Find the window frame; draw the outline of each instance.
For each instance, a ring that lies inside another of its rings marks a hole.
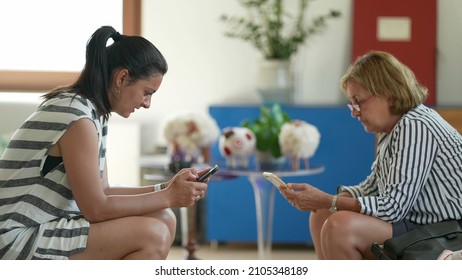
[[[0,70],[0,95],[2,91],[39,92],[48,91],[57,86],[70,84],[76,80],[80,72],[38,71],[6,70]],[[123,0],[123,34],[128,35],[141,35],[141,0]]]

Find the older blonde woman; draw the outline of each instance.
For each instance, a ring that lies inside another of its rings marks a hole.
[[[354,186],[340,186],[338,195],[328,194],[311,185],[289,183],[289,190],[280,190],[286,199],[297,208],[304,211],[312,211],[309,224],[318,259],[370,259],[375,258],[370,249],[373,242],[381,244],[385,240],[403,233],[421,225],[439,222],[445,220],[460,220],[462,216],[462,136],[436,112],[422,104],[427,96],[427,89],[419,84],[411,70],[388,52],[372,51],[359,58],[350,67],[341,80],[341,88],[350,102],[348,106],[353,117],[359,120],[367,132],[378,134],[378,141],[376,159],[372,164],[371,173],[365,180]],[[357,146],[357,152],[361,154],[361,147]],[[351,158],[351,164],[355,164],[355,158]]]

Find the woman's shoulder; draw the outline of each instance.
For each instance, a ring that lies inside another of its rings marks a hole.
[[[57,106],[76,106],[76,104],[81,103],[79,104],[86,105],[89,101],[89,100],[75,93],[68,92],[64,92],[56,95],[48,99],[42,103],[42,107],[44,106],[48,106],[52,105]],[[78,100],[78,103],[73,102]]]
[[[75,115],[79,116],[82,115],[88,115],[93,117],[96,111],[93,105],[90,100],[80,95],[74,93],[67,92],[61,93],[47,100],[40,106],[39,110],[42,111],[56,113],[66,113]]]
[[[439,114],[433,109],[423,104],[421,104],[412,109],[404,115],[402,119],[405,123],[409,124],[410,123],[436,123],[440,121]]]
[[[415,136],[423,131],[428,135],[431,134],[440,138],[444,138],[455,133],[455,128],[451,125],[435,110],[430,107],[426,106],[422,104],[416,107],[403,116],[397,126],[397,131],[412,131]]]
[[[429,107],[423,104],[421,104],[417,106],[408,111],[405,115],[406,116],[410,118],[424,115],[433,114],[435,111]]]

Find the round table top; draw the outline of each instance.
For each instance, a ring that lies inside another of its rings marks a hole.
[[[290,169],[292,168],[284,167],[279,169],[271,170],[265,170],[253,167],[246,169],[235,169],[223,168],[218,171],[225,175],[246,176],[263,176],[263,172],[267,171],[272,173],[280,177],[302,176],[306,176],[318,174],[322,173],[325,169],[324,166],[312,164],[308,169],[305,168],[296,170]]]
[[[212,176],[213,180],[219,180],[235,178],[241,176],[262,176],[265,171],[271,172],[280,177],[310,176],[322,173],[325,169],[323,165],[315,164],[310,164],[310,168],[301,168],[297,170],[293,170],[290,165],[286,164],[276,169],[267,170],[259,168],[256,164],[250,164],[248,168],[228,168],[225,161],[215,161],[211,163],[204,163],[194,164],[191,166],[199,170],[210,167],[216,164],[220,167],[219,171]],[[165,174],[145,174],[144,177],[149,180],[161,180],[167,176],[171,176],[175,175],[168,171],[168,166],[170,159],[170,157],[166,155],[155,155],[153,156],[145,156],[140,159],[140,166],[143,167],[154,168],[160,170],[164,170]]]

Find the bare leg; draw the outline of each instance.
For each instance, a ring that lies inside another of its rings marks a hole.
[[[375,242],[381,244],[387,239],[392,237],[392,228],[391,224],[376,218],[355,212],[345,211],[340,211],[330,215],[322,227],[318,244],[320,243],[322,250],[323,257],[327,259],[376,259],[371,250],[371,245]]]
[[[138,216],[121,218],[98,223],[91,224],[86,249],[84,252],[70,256],[70,259],[165,259],[174,240],[176,227],[176,220],[175,216],[171,210],[168,209],[145,216]]]
[[[145,216],[148,216],[159,219],[165,223],[169,229],[172,238],[170,244],[174,243],[176,232],[176,228],[177,222],[176,217],[172,210],[170,209],[166,209],[166,210],[158,212],[156,212]]]
[[[322,249],[321,244],[321,231],[324,224],[326,220],[330,215],[331,213],[327,210],[322,209],[324,210],[317,210],[317,212],[311,212],[309,220],[310,231],[313,241],[316,254],[318,259],[321,260],[325,259]]]

